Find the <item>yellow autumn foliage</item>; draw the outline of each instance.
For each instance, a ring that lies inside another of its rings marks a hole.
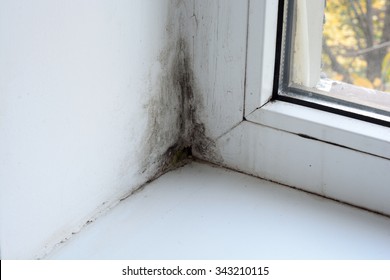
[[[353,17],[354,13],[353,8],[355,8],[361,13],[366,13],[371,10],[372,18],[372,22],[373,46],[383,43],[382,38],[382,32],[386,15],[386,5],[388,0],[374,0],[370,1],[356,0],[352,1],[348,0],[326,0],[325,19],[323,30],[324,43],[330,48],[339,65],[340,65],[347,71],[339,74],[333,67],[331,60],[325,52],[322,57],[323,70],[330,79],[344,81],[348,78],[345,74],[349,75],[349,81],[352,81],[355,85],[370,88],[385,90],[384,85],[390,84],[390,47],[382,63],[382,77],[375,77],[370,81],[367,77],[367,65],[366,56],[359,55],[359,51],[371,48],[367,44],[367,34],[363,33],[363,28],[358,26],[359,20]],[[371,3],[371,7],[367,7],[367,3]]]
[[[353,80],[353,84],[359,86],[372,89],[374,88],[373,84],[366,78],[360,76],[354,73],[352,73],[351,76]]]

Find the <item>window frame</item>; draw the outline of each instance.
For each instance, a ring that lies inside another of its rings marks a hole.
[[[280,21],[280,1],[276,5],[274,0],[249,0],[247,24],[247,50],[245,70],[246,74],[243,97],[244,104],[243,121],[232,126],[230,130],[215,138],[215,147],[220,159],[206,158],[206,160],[265,179],[375,212],[390,216],[390,131],[388,127],[365,121],[273,98],[274,76],[280,62],[280,46],[277,35],[276,22]]]
[[[204,153],[193,149],[194,157],[248,174],[336,200],[390,216],[390,131],[387,127],[279,100],[272,99],[275,67],[279,64],[277,55],[280,51],[277,42],[277,26],[280,2],[273,0],[250,0],[243,2],[230,0],[224,5],[214,1],[201,3],[196,2],[190,28],[191,32],[186,32],[193,48],[194,66],[194,78],[197,90],[203,99],[203,104],[198,109],[197,114],[204,125],[210,152]]]
[[[248,19],[248,35],[245,102],[245,110],[244,119],[262,125],[271,127],[292,133],[303,135],[307,137],[383,158],[390,159],[390,136],[389,121],[374,121],[370,116],[360,115],[358,110],[346,110],[335,107],[328,107],[328,104],[320,104],[309,102],[304,99],[299,99],[278,94],[279,86],[279,76],[282,59],[282,30],[285,8],[285,0],[279,0],[277,6],[273,0],[261,1],[250,0]],[[258,62],[257,57],[261,57],[261,63]],[[260,25],[262,27],[259,33],[257,30]],[[270,71],[272,65],[275,71]],[[262,41],[264,45],[259,49]],[[260,90],[255,91],[256,87]]]

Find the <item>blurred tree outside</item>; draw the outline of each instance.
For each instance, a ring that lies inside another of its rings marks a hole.
[[[390,0],[327,0],[326,2],[324,26],[323,31],[323,42],[322,69],[329,79],[340,81],[368,88],[390,92]]]

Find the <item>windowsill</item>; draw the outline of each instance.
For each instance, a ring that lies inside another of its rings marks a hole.
[[[68,241],[49,256],[50,259],[390,259],[390,218],[379,215],[239,173],[205,164],[192,163],[166,174],[148,185],[141,191],[130,197]]]
[[[377,156],[383,158],[390,159],[390,130],[386,127],[322,111],[281,101],[277,101],[268,103],[245,118],[249,121],[288,132],[305,136],[319,140]]]

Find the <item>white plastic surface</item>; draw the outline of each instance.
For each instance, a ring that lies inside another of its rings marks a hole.
[[[124,201],[105,216],[92,223],[88,228],[76,235],[61,248],[48,257],[52,259],[390,259],[390,219],[385,217],[315,196],[273,183],[235,172],[198,163],[193,163],[165,175],[148,185],[141,191]]]

